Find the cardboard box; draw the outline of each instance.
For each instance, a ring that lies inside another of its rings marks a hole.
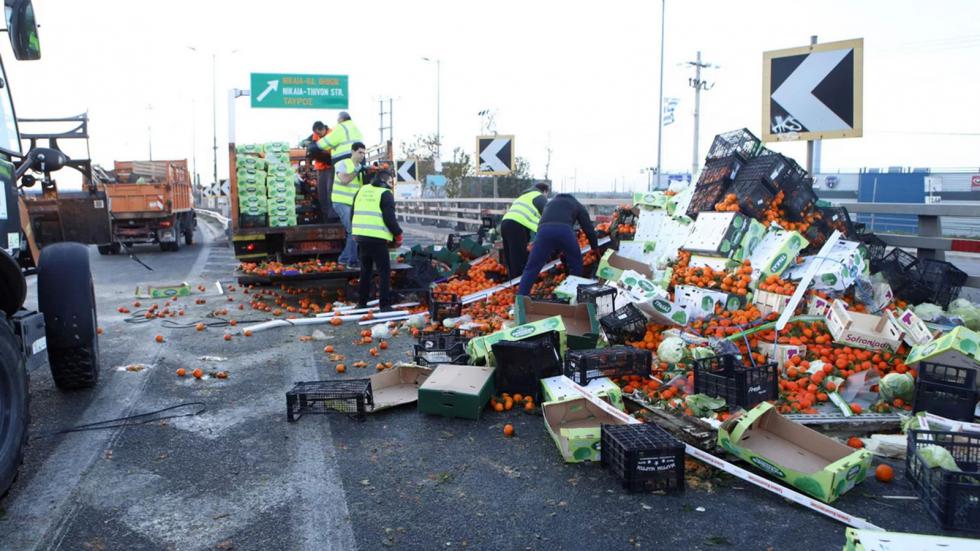
[[[618,255],[644,264],[648,266],[652,266],[656,264],[658,260],[656,252],[656,241],[651,240],[647,241],[633,240],[635,241],[621,241],[619,245]]]
[[[965,367],[980,368],[980,334],[965,327],[961,326],[925,344],[912,347],[912,348],[905,362],[909,365],[924,361],[959,367]]]
[[[701,319],[715,314],[715,304],[721,304],[724,309],[732,311],[742,309],[746,304],[746,297],[692,286],[683,285],[675,287],[674,303],[688,314],[690,319]]]
[[[595,348],[601,333],[601,327],[596,316],[594,304],[585,304],[571,305],[543,302],[535,302],[526,296],[519,296],[515,306],[515,317],[517,322],[522,325],[536,322],[559,315],[565,327],[566,341],[568,348],[577,350]]]
[[[711,256],[722,256],[731,258],[735,255],[744,237],[749,230],[750,219],[741,213],[727,212],[702,212],[698,216],[683,249],[695,253]]]
[[[770,275],[780,275],[795,264],[796,258],[801,251],[807,247],[809,243],[799,232],[783,230],[772,226],[748,257],[751,262],[753,271],[752,276],[753,281],[762,281]]]
[[[653,241],[658,238],[661,228],[665,222],[670,218],[666,211],[661,209],[653,210],[649,208],[641,208],[639,212],[634,239],[641,241]]]
[[[667,297],[668,293],[666,289],[667,285],[663,281],[657,282],[650,280],[640,273],[632,270],[624,270],[618,285],[625,286],[634,295],[644,299],[648,299],[656,297]]]
[[[663,192],[657,191],[650,192],[634,192],[632,204],[635,206],[640,206],[658,209],[666,209],[668,198]]]
[[[633,302],[644,314],[649,319],[655,323],[663,325],[676,325],[685,326],[691,318],[689,313],[678,304],[662,297],[655,297],[647,300],[634,300]]]
[[[886,350],[894,353],[902,343],[903,334],[900,328],[894,324],[887,312],[880,315],[872,315],[848,311],[845,303],[835,299],[825,319],[829,330],[835,341],[842,344],[872,350]]]
[[[914,346],[926,344],[933,339],[933,334],[925,323],[910,309],[906,309],[900,312],[888,311],[892,318],[892,320],[904,333],[903,340],[910,346]]]
[[[467,343],[467,353],[472,361],[484,361],[490,366],[495,365],[491,347],[494,343],[504,340],[520,340],[535,336],[550,331],[558,331],[560,336],[560,345],[562,356],[567,348],[566,329],[562,317],[557,315],[511,328],[505,329],[486,335],[470,339]]]
[[[749,225],[745,234],[742,238],[740,244],[732,258],[736,261],[740,262],[752,255],[764,238],[767,233],[766,227],[761,223],[754,219],[749,219]]]
[[[826,316],[829,312],[833,302],[816,295],[811,295],[807,303],[807,315],[814,316]],[[845,308],[847,305],[845,301]]]
[[[669,215],[676,219],[683,218],[687,219],[687,223],[693,222],[686,214],[692,200],[695,186],[689,185],[674,195],[667,197],[665,207]]]
[[[608,250],[599,261],[596,276],[609,282],[615,282],[619,280],[624,270],[633,270],[642,274],[651,280],[654,274],[650,266],[641,262],[624,257],[620,255],[614,250]]]
[[[432,373],[432,369],[418,366],[398,366],[392,369],[385,370],[370,377],[374,404],[371,412],[375,412],[401,405],[417,402],[419,388]]]
[[[478,420],[494,392],[494,368],[477,366],[440,364],[418,388],[418,410],[424,413]]]
[[[818,269],[817,275],[813,279],[812,288],[818,290],[824,290],[843,291],[851,287],[859,276],[868,275],[869,265],[866,256],[866,251],[859,242],[845,241],[838,241],[832,249]],[[812,263],[821,261],[816,257],[806,257],[802,263],[786,271],[785,278],[795,281],[801,280],[806,271]]]
[[[713,270],[718,271],[728,270],[735,267],[739,266],[741,262],[725,257],[715,257],[703,255],[692,255],[688,265],[693,268],[704,267],[709,267]]]
[[[776,362],[778,367],[782,368],[788,360],[795,356],[799,355],[805,357],[806,349],[806,345],[800,345],[778,344],[774,345],[770,342],[760,341],[758,345],[758,351],[764,355],[772,361]]]
[[[572,275],[569,275],[555,288],[553,292],[557,297],[570,299],[573,305],[577,298],[577,288],[581,285],[589,285],[598,283],[598,280],[590,279]]]
[[[679,251],[687,241],[693,229],[694,225],[693,221],[686,217],[680,218],[675,216],[664,220],[660,228],[659,233],[655,238],[656,244],[654,254],[658,261],[665,260],[672,260],[676,258]]]
[[[856,450],[805,426],[792,422],[778,413],[772,404],[762,403],[747,412],[733,417],[721,424],[718,433],[718,441],[722,448],[761,469],[773,477],[779,479],[820,500],[828,503],[834,501],[864,479],[871,465],[871,454],[865,450]]]
[[[605,424],[624,425],[624,420],[605,411],[583,396],[582,397],[555,402],[542,403],[542,411],[546,428],[566,462],[573,463],[588,461],[600,461],[601,426]]]
[[[541,379],[543,402],[557,402],[583,397],[578,391],[572,387],[571,380],[563,375]],[[621,389],[610,378],[604,377],[589,381],[585,388],[598,398],[607,402],[621,411],[625,411],[625,406]]]
[[[163,286],[148,286],[144,287],[136,286],[135,296],[139,298],[161,298],[186,297],[191,295],[191,289],[188,283],[184,282],[179,285]]]

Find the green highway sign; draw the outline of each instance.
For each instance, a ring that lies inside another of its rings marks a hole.
[[[250,95],[252,108],[289,108],[312,109],[348,109],[348,75],[271,74],[263,73],[252,73]]]

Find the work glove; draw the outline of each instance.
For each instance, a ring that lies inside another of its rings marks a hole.
[[[403,234],[398,234],[400,235],[395,236],[394,241],[395,246],[398,247],[402,245],[403,241]]]

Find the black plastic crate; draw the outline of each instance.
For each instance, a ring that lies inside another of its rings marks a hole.
[[[794,171],[794,167],[788,159],[777,153],[772,153],[750,159],[740,171],[734,181],[734,185],[762,183],[773,194],[780,189],[780,184]]]
[[[581,385],[586,385],[589,381],[604,377],[619,377],[629,375],[647,376],[651,373],[652,363],[652,353],[648,350],[625,346],[613,346],[615,347],[585,350],[571,350],[567,351],[564,364],[564,375],[570,379]]]
[[[701,171],[697,185],[719,183],[717,182],[730,183],[734,181],[747,161],[740,155],[736,153],[724,157],[707,161]]]
[[[950,263],[931,259],[921,259],[903,250],[895,248],[880,261],[880,268],[891,285],[895,295],[912,303],[930,302],[945,308],[957,297],[967,278],[967,274]]]
[[[424,350],[447,350],[458,344],[465,344],[469,339],[463,336],[459,330],[455,330],[448,333],[422,334],[417,338],[417,343]]]
[[[268,224],[267,215],[263,214],[259,215],[240,214],[240,226],[243,228],[253,228],[266,227]]]
[[[576,301],[577,304],[591,304],[595,305],[595,314],[598,319],[615,311],[615,299],[618,293],[614,287],[600,284],[590,284],[577,286]]]
[[[287,420],[291,422],[298,420],[303,414],[348,413],[363,419],[368,407],[373,407],[373,395],[370,378],[356,379],[297,382],[293,388],[286,393],[287,409]]]
[[[552,331],[532,338],[519,341],[500,341],[491,346],[496,366],[494,372],[496,392],[518,393],[532,396],[538,401],[541,396],[541,379],[561,374],[562,361],[560,351],[560,338],[557,332]]]
[[[413,345],[413,362],[418,365],[423,366],[433,366],[441,364],[450,364],[463,365],[469,363],[469,358],[464,343],[457,343],[445,348],[426,348],[422,345],[418,344]]]
[[[707,157],[708,160],[716,159],[728,156],[736,153],[749,160],[763,150],[762,141],[747,129],[744,128],[716,135],[708,152]]]
[[[846,208],[842,207],[817,207],[821,215],[820,223],[828,237],[832,234],[833,230],[840,231],[843,237],[853,237],[856,233],[852,222]]]
[[[661,491],[671,493],[682,492],[685,488],[685,445],[656,424],[649,423],[622,425],[602,425],[600,443],[600,460],[603,467],[611,470],[628,492],[646,492]]]
[[[637,341],[642,339],[646,333],[647,318],[636,306],[631,303],[617,309],[612,313],[598,319],[608,341],[612,344],[624,344],[630,341]]]
[[[857,240],[861,242],[865,247],[867,251],[870,265],[870,269],[872,273],[876,273],[880,271],[882,262],[886,255],[887,245],[881,238],[874,234],[869,232],[863,232],[859,231],[857,234]]]
[[[913,412],[926,411],[950,419],[972,422],[977,403],[980,396],[974,387],[968,388],[961,386],[932,382],[920,379],[916,384],[913,406]]]
[[[570,299],[562,297],[559,297],[552,293],[548,293],[544,294],[533,294],[529,295],[530,300],[534,302],[540,302],[556,304],[561,304],[566,305],[570,304]]]
[[[779,190],[783,192],[782,206],[787,218],[792,221],[802,221],[810,212],[818,199],[813,189],[813,179],[807,175],[806,171],[791,159],[787,158],[790,168],[787,174],[777,183]]]
[[[724,398],[730,407],[738,406],[747,410],[764,401],[773,400],[778,397],[778,369],[776,363],[767,363],[753,367],[745,366],[734,353],[717,356],[694,360],[694,393]]]
[[[462,314],[462,303],[458,295],[451,293],[431,291],[429,297],[429,301],[430,323],[439,323],[448,318],[460,317]]]
[[[953,366],[928,362],[919,362],[916,367],[919,380],[955,386],[968,389],[976,389],[977,368]]]
[[[730,181],[720,181],[709,183],[701,183],[697,184],[693,192],[691,201],[687,211],[687,215],[692,218],[696,218],[699,212],[709,212],[714,211],[716,204],[722,201],[731,188]]]
[[[759,219],[763,218],[764,213],[771,205],[775,197],[775,193],[767,184],[760,180],[750,180],[737,180],[732,186],[731,191],[736,195],[741,212],[753,218]]]
[[[924,258],[919,260],[919,269],[916,274],[925,288],[930,291],[929,301],[944,308],[948,308],[950,302],[957,298],[968,277],[966,273],[949,262]]]
[[[906,477],[920,497],[925,508],[944,530],[957,530],[976,533],[980,533],[980,434],[961,432],[928,431],[912,429],[908,433],[906,464]],[[923,447],[932,445],[943,447],[950,452],[961,471],[952,471],[939,467],[930,469],[920,454]]]

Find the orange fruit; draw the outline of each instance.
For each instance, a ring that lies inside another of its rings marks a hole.
[[[186,369],[184,368],[178,368],[176,371],[176,375],[179,377],[183,377],[186,376]]]
[[[370,351],[368,352],[372,355],[370,356],[378,356],[379,354],[379,352],[377,348],[372,348],[368,350]]]
[[[500,402],[495,402],[497,403],[493,404],[493,409],[497,412],[503,412],[504,410],[504,405]]]
[[[225,371],[220,371],[215,374],[215,376],[219,379],[227,379],[228,375],[229,374]]]
[[[197,379],[201,379],[203,376],[203,372],[199,367],[192,372],[192,375]]]
[[[253,333],[252,332],[251,330],[245,330],[243,334],[247,337],[251,337]]]
[[[232,326],[237,326],[238,323],[237,320],[232,319],[232,320],[229,321],[229,325]]]
[[[157,335],[155,336],[155,340],[157,343],[161,343],[165,342],[165,340],[163,336],[161,335]]]
[[[371,335],[371,331],[366,329],[361,331],[361,336],[364,337],[370,337]]]
[[[855,403],[850,405],[851,411],[855,414],[860,414],[862,411],[862,407],[858,404]]]
[[[330,323],[331,325],[338,326],[342,324],[344,322],[338,317],[335,317],[331,318]]]
[[[99,327],[98,326],[97,331],[96,329],[97,335],[102,335],[104,332],[103,328]]]
[[[522,401],[523,397],[521,394],[517,393],[513,395],[513,399],[515,402],[519,402]]]
[[[534,406],[533,402],[529,401],[526,401],[524,407],[525,411],[532,411],[534,410]]]
[[[232,339],[232,335],[230,334],[225,334],[224,336],[224,340],[227,341],[231,341]]]
[[[336,371],[339,373],[344,373],[346,370],[346,366],[343,364],[338,364],[336,367]]]
[[[892,481],[894,477],[894,471],[892,467],[886,464],[881,464],[877,466],[875,472],[875,476],[878,481],[887,483]]]
[[[861,439],[857,437],[850,437],[847,441],[848,446],[853,448],[860,449],[864,447],[864,445]]]
[[[385,350],[386,348],[387,350],[389,346],[387,342],[385,341],[381,341],[379,344],[380,349]]]
[[[203,322],[200,322],[195,325],[196,332],[197,331],[204,331],[206,326],[205,325]]]
[[[377,371],[381,371],[385,369],[385,365],[384,364],[379,362],[379,363],[376,364],[376,367]]]
[[[510,424],[506,424],[503,428],[503,434],[507,437],[512,437],[515,433],[514,427]]]
[[[324,351],[326,353],[334,353],[334,346],[330,345],[326,345],[328,346],[325,346]]]

